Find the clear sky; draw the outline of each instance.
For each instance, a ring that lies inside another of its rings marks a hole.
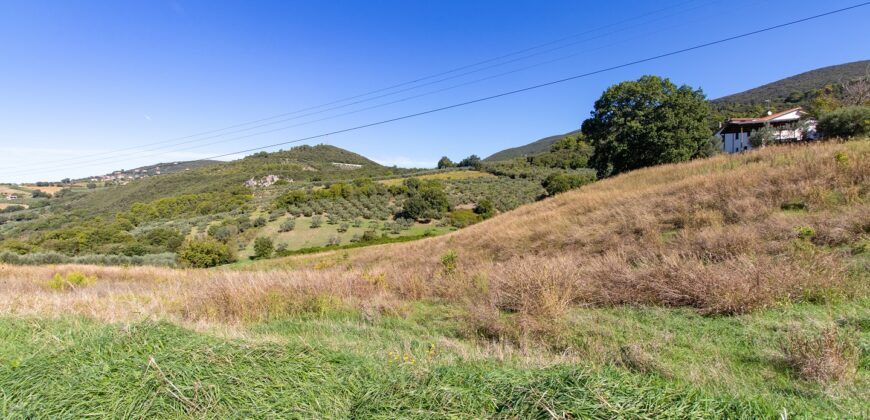
[[[701,0],[647,1],[436,0],[238,1],[0,0],[0,182],[19,182],[87,176],[164,161],[196,159],[304,137],[460,102],[607,67],[850,5],[861,0],[723,1]],[[312,141],[338,145],[389,165],[431,167],[442,154],[458,160],[473,153],[485,157],[499,150],[578,128],[598,96],[608,85],[652,73],[700,88],[712,99],[819,67],[870,58],[870,6],[718,46],[496,100]],[[313,110],[281,117],[206,135],[195,135],[343,99],[463,67],[458,71]],[[466,66],[525,50],[481,65]]]

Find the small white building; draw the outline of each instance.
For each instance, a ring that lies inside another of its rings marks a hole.
[[[769,124],[775,131],[775,137],[777,141],[786,142],[813,140],[817,139],[816,120],[807,119],[807,114],[802,108],[798,107],[776,113],[770,113],[766,116],[757,118],[732,118],[725,122],[720,129],[716,132],[716,136],[722,141],[723,149],[726,153],[734,153],[746,151],[752,149],[749,139],[753,132]]]

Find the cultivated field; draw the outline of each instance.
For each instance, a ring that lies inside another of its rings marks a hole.
[[[495,178],[495,176],[486,172],[467,170],[458,170],[454,171],[450,171],[431,174],[418,176],[416,178],[423,180],[440,180],[444,181],[448,180],[467,179],[486,177],[489,178]],[[390,179],[378,181],[386,185],[400,185],[406,178],[396,178],[394,179]]]
[[[870,204],[870,143],[864,141],[769,148],[756,152],[641,170],[609,179],[519,209],[453,233],[420,241],[256,262],[239,269],[193,270],[76,266],[0,267],[0,416],[226,417],[535,417],[870,417]]]

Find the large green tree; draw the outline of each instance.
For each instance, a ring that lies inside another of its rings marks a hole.
[[[709,154],[710,130],[706,122],[710,111],[703,92],[685,85],[678,87],[668,79],[655,76],[643,76],[639,80],[622,82],[607,89],[596,102],[590,118],[583,123],[582,130],[588,141],[596,148],[589,162],[602,177],[647,166],[684,161]]]

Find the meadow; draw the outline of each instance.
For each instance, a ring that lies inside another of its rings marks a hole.
[[[867,140],[780,147],[628,172],[500,215],[458,231],[418,241],[256,261],[241,267],[188,270],[149,267],[43,266],[0,266],[0,415],[7,417],[155,416],[174,417],[514,417],[738,417],[857,418],[870,416],[870,148]]]

